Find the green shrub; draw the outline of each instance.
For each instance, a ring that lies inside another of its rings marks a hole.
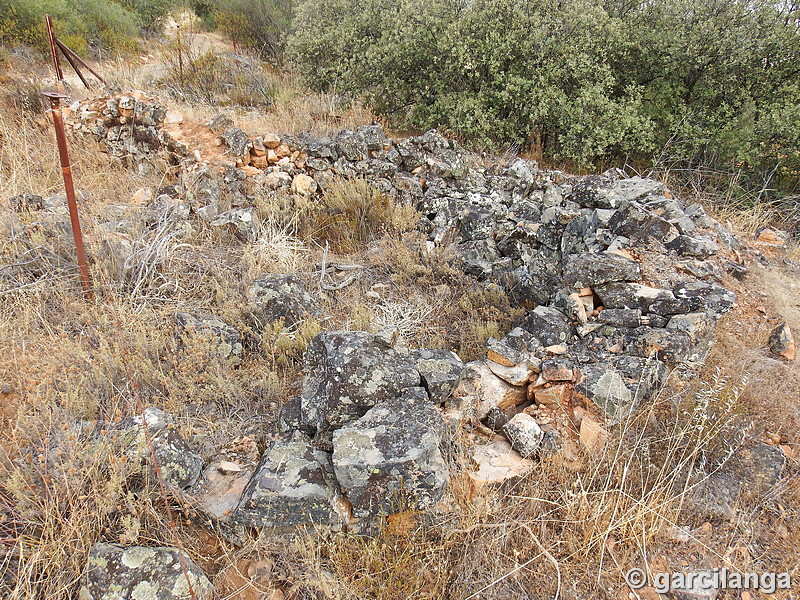
[[[0,0],[0,43],[16,42],[31,45],[44,52],[48,51],[49,46],[47,41],[43,15],[50,14],[53,18],[55,33],[77,52],[85,54],[89,47],[116,50],[130,48],[139,32],[137,15],[126,7],[110,0]]]
[[[213,8],[213,21],[217,28],[231,39],[235,45],[249,47],[263,57],[278,60],[282,58],[286,40],[290,30],[294,6],[292,0],[208,0]]]
[[[800,162],[798,150],[800,99],[800,36],[796,10],[765,0],[608,0],[475,0],[466,4],[460,0],[303,0],[298,7],[289,52],[299,71],[315,89],[364,96],[375,109],[401,126],[422,129],[437,126],[470,140],[473,145],[498,148],[512,144],[526,146],[552,159],[590,166],[623,159],[676,171],[735,172],[755,190],[790,189],[797,185]]]

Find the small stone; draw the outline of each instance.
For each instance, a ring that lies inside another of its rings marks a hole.
[[[524,402],[526,398],[526,391],[524,387],[513,386],[495,375],[483,361],[474,361],[466,364],[462,378],[452,395],[455,402],[459,405],[473,412],[476,418],[480,420],[484,419],[493,407],[508,408]]]
[[[544,379],[548,381],[575,381],[574,364],[569,360],[562,357],[557,357],[548,359],[543,361],[541,369],[541,374]]]
[[[317,185],[313,178],[303,173],[294,176],[291,185],[291,192],[300,196],[309,197],[315,193],[317,189]]]
[[[770,350],[774,355],[782,357],[788,361],[792,361],[795,359],[796,349],[795,342],[790,327],[784,322],[774,329],[770,334],[768,343]]]
[[[786,239],[784,234],[772,228],[766,228],[760,232],[756,238],[756,243],[779,247],[786,247]]]
[[[423,385],[434,403],[441,403],[448,399],[458,385],[460,381],[465,368],[464,363],[453,351],[430,349],[418,349],[410,353],[421,376]]]
[[[267,148],[274,149],[279,147],[281,143],[281,139],[277,134],[273,133],[265,133],[262,137],[262,141],[263,145]]]
[[[497,376],[513,386],[521,386],[527,384],[536,375],[534,370],[528,363],[523,363],[513,367],[504,366],[488,359],[486,363],[489,369]]]
[[[509,440],[513,449],[520,453],[521,456],[528,457],[536,453],[541,447],[543,436],[543,432],[534,418],[525,413],[519,413],[512,418],[503,428],[504,433]]]
[[[86,570],[78,596],[79,600],[112,600],[120,598],[169,600],[190,597],[190,588],[198,600],[210,600],[214,592],[212,584],[197,564],[186,554],[177,548],[161,547],[122,546],[114,544],[95,543],[88,553]]]
[[[571,389],[566,385],[562,384],[558,384],[538,389],[534,392],[534,398],[537,404],[556,407],[559,406],[568,406],[571,395]]]

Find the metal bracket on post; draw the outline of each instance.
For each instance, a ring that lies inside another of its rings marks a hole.
[[[67,199],[81,282],[85,296],[91,300],[93,295],[86,254],[81,229],[69,155],[61,107],[61,100],[67,96],[57,92],[44,92],[43,95],[49,100],[56,134],[56,138]]]

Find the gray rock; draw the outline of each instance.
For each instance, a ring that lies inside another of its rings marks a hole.
[[[645,313],[653,313],[668,315],[691,311],[691,304],[683,299],[676,298],[672,291],[664,289],[650,287],[634,283],[621,283],[615,282],[597,286],[594,290],[601,300],[603,305],[607,309],[637,309]]]
[[[282,320],[285,327],[293,327],[299,322],[317,314],[319,310],[316,301],[309,293],[299,278],[293,275],[279,274],[261,276],[256,279],[248,292],[250,311],[256,322],[256,330],[262,329],[266,324]]]
[[[779,482],[787,459],[780,449],[766,444],[756,444],[755,446],[738,449],[718,470],[706,476],[690,488],[687,500],[693,511],[699,515],[727,519],[735,518],[740,507],[750,505],[756,502]]]
[[[193,312],[180,312],[176,314],[179,352],[185,351],[187,347],[206,347],[220,360],[224,361],[232,366],[236,366],[241,362],[243,354],[243,347],[240,333],[232,326],[219,317],[209,313],[197,311]]]
[[[525,413],[519,413],[509,420],[503,427],[503,432],[511,444],[513,449],[524,457],[528,457],[538,452],[541,448],[544,435],[542,430],[534,418]]]
[[[464,363],[453,351],[430,349],[420,349],[410,352],[417,370],[421,374],[423,386],[427,391],[432,402],[439,403],[444,402],[452,393],[458,384],[464,371]]]
[[[671,241],[678,235],[677,229],[668,221],[658,216],[641,205],[634,202],[630,202],[618,210],[609,222],[609,229],[618,236],[624,236],[632,240],[643,241],[654,240],[664,243]]]
[[[219,114],[212,118],[209,124],[211,131],[217,134],[220,134],[233,127],[234,123],[232,119],[228,115],[224,114]]]
[[[173,427],[174,420],[171,415],[155,407],[147,407],[142,414],[124,419],[118,423],[108,424],[105,428],[108,432],[107,437],[113,441],[120,451],[131,459],[152,465],[153,453],[158,464],[160,475],[165,485],[169,488],[185,489],[196,482],[201,472],[203,461],[199,454],[193,451]]]
[[[596,364],[587,364],[579,366],[582,378],[576,386],[576,391],[602,409],[605,413],[609,422],[613,424],[624,420],[636,406],[636,399],[619,372],[612,365],[598,363]]]
[[[439,448],[445,429],[443,417],[433,408],[423,388],[409,388],[402,395],[375,406],[359,419],[333,433],[333,464],[337,478],[353,508],[354,517],[365,517],[388,514],[410,509],[417,510],[431,507],[443,497],[448,481],[448,470]]]
[[[702,362],[710,349],[714,336],[715,320],[706,313],[689,313],[671,317],[666,327],[667,329],[680,331],[688,335],[689,340],[691,344],[691,353],[687,360],[694,362]]]
[[[274,528],[287,528],[318,525],[336,527],[341,525],[345,517],[345,510],[339,495],[328,454],[314,448],[309,438],[300,431],[280,435],[272,441],[262,455],[259,465],[244,491],[233,516],[235,522],[248,526]]]
[[[499,282],[514,306],[530,309],[540,304],[548,304],[560,285],[558,266],[545,260],[537,255],[531,259],[528,263],[501,275]]]
[[[238,158],[244,157],[249,151],[252,146],[252,143],[246,133],[240,129],[235,127],[230,127],[223,132],[220,136],[223,141],[228,147],[231,155]]]
[[[227,229],[240,239],[245,241],[252,240],[255,238],[254,208],[250,207],[246,208],[236,208],[218,215],[210,224],[213,227],[223,227]]]
[[[701,282],[690,282],[682,282],[673,289],[674,296],[685,303],[689,309],[679,312],[706,312],[713,317],[717,318],[728,312],[734,305],[736,301],[735,293],[717,284]]]
[[[768,341],[768,346],[770,350],[774,355],[790,361],[794,360],[796,351],[796,347],[792,332],[788,324],[784,322],[779,325],[771,331]]]
[[[571,360],[565,357],[553,357],[542,362],[541,369],[541,375],[544,380],[549,381],[575,381],[574,365]]]
[[[680,235],[665,245],[669,249],[676,251],[679,255],[701,258],[707,258],[717,253],[719,248],[715,241],[707,236],[699,236],[693,237],[685,235]]]
[[[568,344],[572,339],[574,335],[574,328],[567,320],[563,313],[553,308],[543,306],[539,306],[528,314],[523,324],[523,328],[528,331],[541,342],[542,346],[547,346],[563,344]]]
[[[397,397],[404,389],[421,385],[421,377],[412,357],[382,343],[374,335],[367,332],[324,332],[314,337],[310,343],[304,358],[304,376],[302,396],[302,411],[303,423],[320,431],[332,430],[358,418],[375,405]]]
[[[597,317],[598,322],[610,325],[616,327],[635,328],[642,325],[642,311],[639,309],[615,308],[607,308],[599,313]]]
[[[176,548],[131,546],[126,548],[116,544],[96,543],[91,548],[88,557],[86,570],[78,596],[78,600],[118,600],[127,598],[140,600],[176,600],[188,598],[192,590],[197,600],[209,600],[213,593],[213,586],[197,564],[187,555]]]
[[[583,253],[569,256],[564,267],[564,284],[575,289],[594,286],[611,282],[628,281],[638,281],[641,277],[641,269],[639,263],[614,253]]]
[[[689,335],[681,330],[649,327],[641,327],[629,331],[626,335],[627,340],[626,349],[630,353],[647,358],[654,357],[669,365],[676,365],[686,362],[690,359],[692,346]]]

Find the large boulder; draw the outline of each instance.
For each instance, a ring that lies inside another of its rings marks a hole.
[[[213,595],[213,585],[194,561],[180,549],[168,547],[145,547],[137,546],[125,547],[115,544],[95,543],[89,552],[86,572],[77,600],[118,600],[123,599],[160,600],[179,600],[190,597],[200,600],[209,600]]]
[[[363,417],[333,432],[333,464],[337,479],[352,505],[354,516],[361,517],[398,512],[408,509],[416,510],[430,507],[442,499],[448,480],[448,469],[439,447],[445,431],[444,420],[431,404],[423,388],[410,388],[400,396],[373,407]]]
[[[375,405],[398,397],[406,388],[420,386],[421,378],[413,357],[394,348],[386,340],[367,332],[322,332],[311,340],[304,358],[304,377],[302,395],[302,423],[319,431],[331,431],[359,418]]]
[[[341,525],[345,512],[333,474],[328,454],[313,447],[309,438],[300,431],[280,435],[272,441],[264,453],[233,514],[233,519],[236,523],[256,527],[281,528],[320,525],[336,527]]]

